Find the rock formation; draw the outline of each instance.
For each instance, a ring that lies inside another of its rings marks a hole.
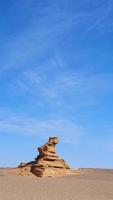
[[[52,176],[69,175],[74,173],[74,171],[70,169],[70,168],[63,159],[60,158],[56,153],[55,149],[55,145],[58,144],[58,138],[56,137],[49,137],[49,139],[47,143],[42,146],[38,148],[39,155],[35,158],[35,161],[31,161],[31,162],[24,164],[26,163],[21,163],[19,166],[19,167],[21,171],[22,175],[29,175],[33,174],[39,177]]]
[[[39,154],[39,155],[36,159],[36,160],[35,164],[31,167],[31,172],[36,175],[39,176],[51,176],[59,174],[64,174],[67,169],[69,169],[69,167],[65,162],[65,161],[59,158],[56,154],[55,149],[55,145],[58,144],[58,138],[54,137],[50,137],[48,142],[42,146],[38,148]]]

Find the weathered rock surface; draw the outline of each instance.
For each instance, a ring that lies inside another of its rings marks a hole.
[[[35,161],[32,161],[28,163],[21,163],[18,167],[20,168],[21,174],[22,175],[29,175],[33,174],[39,177],[50,176],[58,176],[74,174],[76,171],[75,169],[75,171],[71,169],[70,168],[66,162],[57,155],[55,149],[55,145],[58,144],[58,138],[56,137],[49,137],[49,139],[47,143],[42,146],[38,148],[39,155],[35,158]]]

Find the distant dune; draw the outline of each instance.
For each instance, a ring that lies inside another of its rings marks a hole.
[[[99,169],[79,169],[79,173],[76,175],[67,176],[61,177],[53,177],[49,178],[47,177],[41,178],[34,176],[27,177],[21,176],[18,175],[18,169],[16,168],[0,168],[0,200],[54,200],[113,200],[113,170]]]

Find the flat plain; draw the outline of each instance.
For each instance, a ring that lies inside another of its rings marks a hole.
[[[7,174],[5,170],[0,169],[0,200],[113,200],[113,171],[105,170],[101,170],[97,171],[89,170],[81,170],[81,173],[77,175],[62,177],[58,177],[38,178],[34,176],[32,177],[26,177],[8,173]]]

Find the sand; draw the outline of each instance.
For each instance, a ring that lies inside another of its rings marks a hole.
[[[110,173],[106,171],[102,171],[96,173],[92,171],[89,173],[86,172],[82,174],[72,176],[62,177],[46,178],[28,177],[24,177],[12,174],[8,174],[1,170],[0,171],[0,200],[113,200],[113,172]]]

